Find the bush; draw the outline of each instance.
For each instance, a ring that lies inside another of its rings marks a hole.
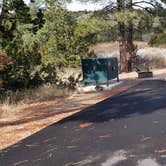
[[[148,43],[150,46],[158,46],[162,44],[166,44],[166,33],[162,33],[158,34],[152,34]]]

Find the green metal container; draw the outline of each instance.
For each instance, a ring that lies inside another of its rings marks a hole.
[[[117,81],[119,81],[118,74],[118,62],[117,58],[88,58],[86,59],[82,59],[82,63],[83,79],[84,85],[95,84],[105,84],[105,82],[108,86],[110,80],[116,78],[117,78]]]

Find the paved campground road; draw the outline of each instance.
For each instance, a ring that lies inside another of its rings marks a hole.
[[[115,166],[162,166],[166,165],[166,82],[159,80],[146,80],[118,95],[107,99],[82,111],[60,121],[52,125],[16,144],[4,150],[0,151],[0,166],[49,166]]]

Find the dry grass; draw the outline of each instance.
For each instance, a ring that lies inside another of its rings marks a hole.
[[[153,78],[149,78],[152,79],[157,79],[166,80],[166,68],[162,69],[155,69],[151,70],[153,71]],[[132,72],[130,73],[124,73],[120,74],[120,77],[119,75],[120,80],[136,80],[138,76],[136,72]]]
[[[13,102],[15,103],[19,101],[19,102],[23,100],[25,101],[28,100],[28,101],[30,100],[34,100],[39,99],[37,100],[44,99],[48,99],[53,97],[57,97],[64,96],[68,95],[69,91],[67,88],[62,88],[58,87],[54,84],[47,84],[43,85],[35,89],[31,89],[20,91],[12,92],[14,91],[8,91],[6,94],[6,99],[10,100],[12,101],[8,101],[12,103]]]
[[[139,49],[137,52],[138,57],[138,61],[136,63],[137,66],[145,66],[151,68],[165,68],[166,66],[166,48],[141,48],[143,49]]]
[[[71,93],[68,89],[64,88],[60,88],[53,84],[48,84],[41,86],[35,89],[31,89],[20,91],[12,92],[14,91],[8,91],[4,93],[6,94],[1,95],[1,107],[2,107],[4,111],[10,111],[13,109],[11,108],[17,107],[21,105],[21,106],[25,104],[30,103],[33,101],[47,100],[56,97],[63,97],[67,96]]]
[[[113,55],[117,53],[119,49],[118,42],[102,42],[104,43],[99,43],[92,46],[91,45],[91,49],[93,49],[97,56]],[[149,45],[145,42],[134,42],[138,47],[138,49],[147,47]]]
[[[166,48],[166,44],[162,44],[162,45],[157,46],[160,48]]]
[[[119,49],[118,42],[101,42],[103,43],[98,43],[96,44],[91,46],[91,50],[92,48],[95,52],[95,53],[99,54],[102,53],[100,54],[105,53],[110,53],[117,52]],[[138,47],[138,49],[148,48],[149,47],[147,42],[139,41],[135,41],[134,44],[136,44]],[[164,45],[160,45],[156,48],[166,48],[166,44],[162,44]],[[157,47],[152,47],[155,48]]]
[[[137,55],[137,59],[135,59],[134,66],[141,67],[148,67],[152,69],[159,68],[165,68],[166,66],[166,45],[161,45],[157,47],[148,47],[148,44],[145,42],[135,42],[138,48]],[[116,57],[119,59],[120,59],[119,55],[119,51],[118,44],[117,42],[111,43],[113,42],[106,42],[104,43],[99,43],[95,45],[94,45],[90,48],[93,49],[95,53],[98,57]]]

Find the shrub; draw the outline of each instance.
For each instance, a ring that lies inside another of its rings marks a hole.
[[[158,46],[162,44],[166,44],[166,33],[161,33],[157,34],[152,34],[148,43],[150,46]]]

